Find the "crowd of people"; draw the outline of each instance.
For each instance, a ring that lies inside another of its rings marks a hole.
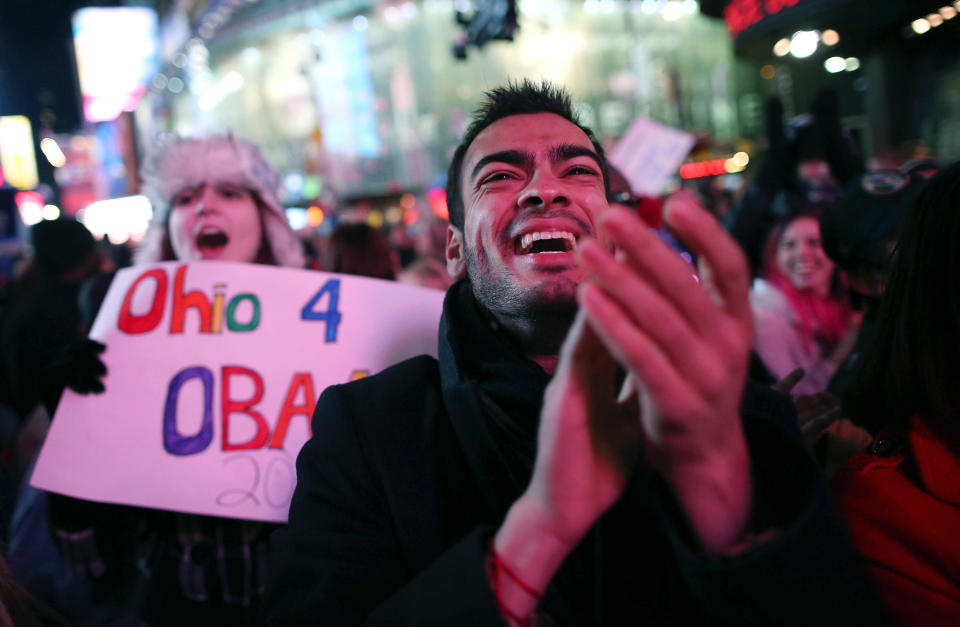
[[[107,249],[70,218],[31,227],[31,252],[1,291],[0,528],[0,625],[357,624],[425,625],[846,624],[954,625],[960,623],[960,491],[960,400],[950,374],[960,336],[960,286],[950,270],[960,251],[960,167],[926,160],[871,170],[840,125],[835,97],[818,93],[806,118],[785,127],[777,100],[767,105],[767,157],[740,194],[682,188],[661,198],[640,198],[605,156],[601,141],[578,120],[563,87],[526,81],[490,90],[453,155],[447,177],[448,225],[422,224],[416,259],[390,235],[363,222],[341,222],[317,253],[290,228],[277,195],[277,176],[255,145],[232,136],[166,137],[154,146],[143,168],[143,188],[155,211],[137,250]],[[367,378],[327,388],[316,403],[311,438],[298,454],[296,487],[285,526],[85,501],[31,488],[28,477],[63,390],[109,395],[111,381],[99,356],[106,347],[86,336],[117,267],[163,261],[222,260],[355,274],[446,290],[436,357],[418,356]]]

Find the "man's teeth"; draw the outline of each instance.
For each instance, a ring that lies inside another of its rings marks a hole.
[[[552,232],[534,232],[528,233],[522,236],[520,242],[521,253],[525,253],[529,252],[535,242],[542,240],[562,239],[569,242],[568,250],[574,250],[576,243],[576,238],[572,233],[564,231],[556,231]],[[546,252],[564,252],[562,251],[543,251]]]

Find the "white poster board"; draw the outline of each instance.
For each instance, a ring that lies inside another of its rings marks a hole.
[[[652,197],[658,196],[670,178],[685,160],[694,144],[694,138],[691,134],[668,127],[642,116],[634,121],[608,155],[609,161],[625,176],[635,194]]]
[[[101,357],[108,369],[105,394],[84,396],[65,391],[30,481],[35,487],[88,500],[260,521],[284,522],[295,483],[295,457],[310,434],[310,420],[317,397],[326,387],[374,373],[411,356],[435,353],[443,292],[374,279],[250,264],[215,262],[167,262],[124,269],[115,276],[90,335],[108,347]]]

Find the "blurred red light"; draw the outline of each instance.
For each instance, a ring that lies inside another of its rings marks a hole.
[[[439,218],[445,220],[449,220],[449,213],[446,196],[446,192],[443,188],[435,187],[427,190],[426,194],[428,202],[434,214]]]
[[[22,191],[15,194],[15,202],[17,205],[18,209],[22,209],[26,205],[36,205],[42,207],[44,206],[45,202],[43,195],[38,192],[32,191]]]
[[[415,224],[419,218],[419,212],[414,208],[409,208],[404,211],[403,216],[403,223],[408,226],[411,226]]]

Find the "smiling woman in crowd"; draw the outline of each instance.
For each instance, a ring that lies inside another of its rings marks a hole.
[[[793,394],[811,394],[823,392],[837,367],[847,355],[856,337],[856,318],[847,301],[834,264],[826,255],[821,247],[819,223],[814,212],[802,212],[787,218],[774,227],[768,238],[764,258],[764,277],[755,281],[751,296],[751,304],[756,320],[755,350],[769,370],[779,380],[797,368],[804,368],[804,377],[793,389]]]

